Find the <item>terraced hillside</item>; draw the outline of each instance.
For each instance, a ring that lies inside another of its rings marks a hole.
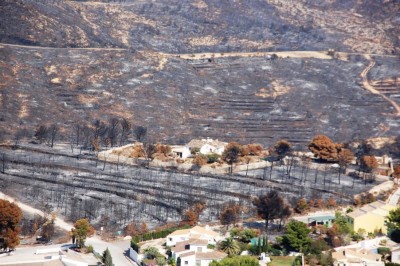
[[[5,0],[0,3],[0,65],[1,69],[0,100],[0,129],[8,140],[17,129],[26,128],[31,131],[40,124],[57,122],[63,129],[64,137],[75,121],[90,121],[96,118],[106,120],[112,116],[129,118],[134,124],[148,126],[150,135],[159,141],[181,143],[196,137],[212,137],[228,141],[259,142],[267,146],[279,138],[287,138],[302,147],[314,134],[323,133],[340,142],[369,137],[398,135],[399,130],[398,110],[399,70],[399,6],[397,1],[326,1],[283,1],[279,0],[225,1],[200,0],[196,1],[59,1]],[[330,57],[324,52],[332,47],[341,52]],[[270,53],[278,54],[276,60]],[[317,54],[308,51],[322,51]]]

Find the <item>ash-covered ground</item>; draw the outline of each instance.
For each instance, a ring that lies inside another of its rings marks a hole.
[[[282,0],[222,1],[206,0],[186,1],[58,1],[6,0],[0,3],[0,78],[0,128],[4,139],[10,139],[17,130],[25,127],[32,132],[40,124],[58,122],[66,136],[72,123],[81,121],[106,120],[112,116],[129,118],[134,124],[146,126],[154,140],[171,143],[183,143],[195,137],[212,137],[227,141],[258,142],[268,146],[280,138],[287,138],[300,148],[316,134],[326,134],[336,141],[345,142],[354,139],[398,135],[398,117],[399,87],[399,19],[400,6],[397,1],[365,1],[361,4],[356,1],[286,1]],[[246,56],[242,52],[277,51],[325,51],[332,48],[349,54],[334,55],[332,60],[313,56],[299,58],[295,55],[278,56],[277,60],[269,60],[264,56]],[[374,59],[376,61],[363,80],[360,75]],[[379,93],[372,93],[364,88],[367,81]],[[180,57],[183,52],[190,56]],[[190,53],[204,53],[196,56]]]
[[[2,57],[1,126],[10,133],[18,129],[27,128],[32,130],[40,124],[57,122],[67,130],[76,121],[106,120],[112,116],[129,118],[134,124],[147,126],[153,138],[166,143],[184,143],[195,137],[210,137],[228,141],[255,142],[270,145],[278,139],[286,138],[302,147],[316,134],[325,134],[337,141],[342,142],[371,137],[397,135],[399,124],[392,105],[379,95],[370,93],[362,85],[360,74],[370,62],[360,55],[347,55],[347,61],[340,59],[298,58],[280,57],[272,61],[264,56],[255,57],[241,56],[220,58],[187,60],[177,57],[148,52],[58,49],[42,49],[13,47],[2,45]],[[396,71],[399,67],[398,58],[373,56],[377,63],[368,74],[369,83],[390,78],[397,80]],[[393,83],[388,95],[398,102],[399,83]]]
[[[79,149],[70,152],[68,145],[57,145],[56,149],[35,145],[23,145],[16,149],[3,148],[5,167],[4,173],[0,173],[0,190],[49,213],[52,209],[68,220],[74,221],[82,217],[88,218],[96,225],[111,228],[116,231],[120,230],[127,224],[133,221],[138,223],[145,222],[152,228],[166,223],[176,223],[182,220],[184,212],[195,204],[201,202],[207,207],[200,217],[202,222],[214,222],[219,220],[219,214],[225,204],[234,203],[242,206],[242,218],[255,217],[255,211],[251,202],[254,197],[276,189],[287,199],[288,203],[294,206],[299,198],[327,201],[332,198],[337,204],[352,204],[354,195],[370,190],[373,186],[380,184],[382,180],[366,183],[361,179],[342,175],[339,182],[337,169],[332,168],[328,165],[324,167],[313,167],[309,164],[303,164],[299,161],[292,162],[289,176],[287,172],[288,166],[278,166],[261,170],[250,171],[248,175],[207,175],[182,173],[157,169],[148,169],[124,164],[106,163],[95,160],[93,154],[80,154]]]

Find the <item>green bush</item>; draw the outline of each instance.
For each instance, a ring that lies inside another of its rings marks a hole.
[[[211,244],[208,244],[207,247],[209,249],[215,249],[215,245]]]
[[[378,247],[377,252],[379,253],[377,254],[383,255],[390,254],[391,252],[390,248],[386,247]]]
[[[229,257],[225,258],[220,261],[212,261],[210,264],[210,266],[230,266],[234,265],[247,266],[259,266],[259,263],[257,258],[256,257],[246,256],[236,256],[234,257]]]
[[[386,261],[385,266],[400,266],[400,264],[397,263],[387,262]]]
[[[187,226],[169,228],[164,230],[158,231],[146,232],[148,233],[136,235],[132,237],[132,241],[136,243],[143,242],[141,241],[146,241],[155,239],[164,238],[168,235],[177,230],[191,228],[191,226]]]
[[[94,249],[92,245],[88,245],[90,246],[87,246],[87,249],[88,253],[93,253]]]
[[[211,163],[218,162],[220,157],[221,156],[215,153],[210,153],[212,154],[208,154],[207,157],[208,161],[206,162]]]
[[[361,237],[361,235],[357,233],[353,233],[351,237],[353,241],[358,241],[356,242],[363,240],[364,239],[362,235]]]
[[[283,254],[282,250],[281,250],[274,248],[270,248],[269,250],[269,254],[272,256],[281,256]]]
[[[200,152],[200,148],[196,147],[192,148],[191,149],[191,154],[194,155],[195,155]]]
[[[245,251],[247,251],[249,247],[248,248],[248,244],[240,241],[237,242],[240,248],[241,253],[242,252]]]
[[[131,248],[137,252],[138,254],[140,250],[140,247],[132,238],[131,243]]]

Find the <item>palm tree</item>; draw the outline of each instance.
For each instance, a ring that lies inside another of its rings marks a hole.
[[[232,238],[230,237],[220,242],[218,246],[220,250],[221,250],[228,254],[228,256],[238,255],[241,250],[237,242]]]

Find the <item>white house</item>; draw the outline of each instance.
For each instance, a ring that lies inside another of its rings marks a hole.
[[[208,143],[205,143],[200,149],[200,153],[205,154],[215,153],[221,155],[223,155],[222,154],[224,150],[224,146],[214,146]]]
[[[208,138],[206,139],[194,139],[190,141],[187,145],[190,149],[196,148],[200,150],[198,151],[203,154],[207,154],[214,153],[221,155],[222,155],[223,151],[224,151],[225,147],[228,143],[219,141],[217,138],[217,140],[213,140],[213,139]]]
[[[189,147],[177,145],[173,146],[171,146],[171,152],[177,156],[178,157],[184,159],[188,158],[191,154]]]
[[[188,229],[186,229],[178,230],[172,233],[167,236],[166,245],[169,246],[173,246],[177,245],[177,243],[189,240],[190,239],[195,239],[206,240],[207,244],[211,244],[215,245],[220,239],[222,239],[219,234],[207,228],[204,228],[199,226],[195,226],[195,227]]]
[[[226,257],[228,255],[224,253],[217,251],[213,251],[209,252],[198,252],[194,255],[196,255],[196,266],[208,266],[213,260],[218,261]]]
[[[208,266],[210,262],[214,260],[218,260],[222,259],[227,256],[225,253],[208,249],[207,246],[209,241],[202,239],[189,239],[189,240],[177,243],[175,247],[171,248],[172,256],[176,261],[179,257],[181,260],[181,265],[194,266]]]
[[[332,257],[334,262],[333,265],[336,266],[384,266],[385,264],[381,259],[381,255],[372,253],[366,250],[359,250],[347,248],[342,250],[336,251],[332,253]]]
[[[391,254],[391,261],[392,263],[396,263],[400,264],[400,246],[395,247],[397,248],[392,249]]]
[[[208,244],[207,240],[193,239],[177,243],[176,246],[171,248],[172,256],[175,260],[183,254],[187,253],[188,251],[199,252],[204,252],[207,250],[207,246]]]
[[[183,253],[179,256],[181,260],[181,266],[196,266],[196,261],[195,252],[193,251],[188,251]]]

